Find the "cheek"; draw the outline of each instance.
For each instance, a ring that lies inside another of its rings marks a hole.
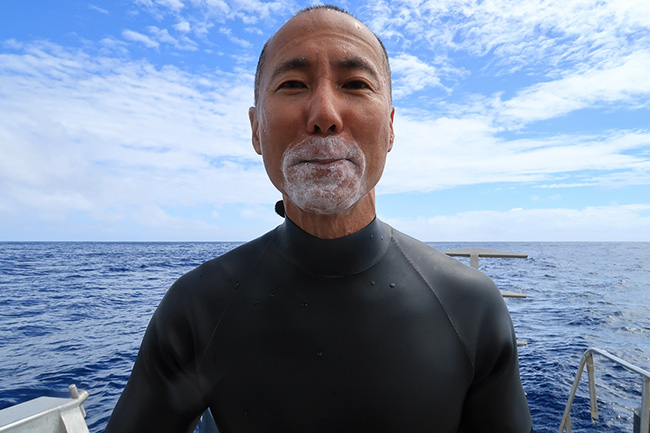
[[[362,146],[362,150],[366,158],[367,165],[366,170],[366,177],[370,183],[377,182],[383,173],[390,147],[390,130],[388,129],[384,132],[371,136]]]
[[[377,152],[372,158],[368,160],[367,173],[368,178],[376,182],[378,181],[381,176],[383,172],[386,160],[386,154],[381,154]]]
[[[259,136],[260,140],[260,148],[263,162],[267,175],[276,188],[282,190],[283,180],[281,169],[283,151],[282,140],[275,135],[268,135],[269,127],[260,123],[260,132]]]
[[[274,147],[268,146],[268,142],[266,148],[262,146],[262,155],[265,168],[267,172],[272,179],[275,177],[281,176],[282,154],[282,151]]]

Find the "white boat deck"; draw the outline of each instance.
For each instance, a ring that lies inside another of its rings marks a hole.
[[[40,397],[5,409],[0,410],[0,433],[89,433],[88,427],[85,422],[85,411],[82,404],[88,397],[87,391],[77,392],[76,386],[70,385],[71,398]]]

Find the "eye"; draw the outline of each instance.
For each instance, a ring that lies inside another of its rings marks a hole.
[[[295,89],[306,88],[305,84],[299,81],[295,80],[287,80],[289,81],[282,82],[278,88],[281,89]]]
[[[371,89],[370,88],[370,87],[365,81],[359,80],[354,80],[344,84],[342,87],[346,89],[355,90]]]

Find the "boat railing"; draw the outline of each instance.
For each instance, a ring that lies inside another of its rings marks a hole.
[[[88,391],[79,392],[75,385],[70,385],[69,391],[72,398],[48,397],[41,397],[0,410],[0,432],[7,433],[45,432],[58,433],[88,433],[89,431],[84,419],[86,414],[82,403],[88,398]]]
[[[478,270],[479,268],[479,257],[492,258],[528,258],[528,254],[500,250],[477,248],[464,248],[444,251],[442,252],[451,257],[470,257],[470,266]],[[499,291],[504,298],[525,298],[528,296],[524,293],[502,290]],[[527,346],[527,342],[522,340],[517,340],[517,346]]]
[[[587,366],[591,416],[592,422],[596,422],[599,417],[596,396],[594,359],[594,354],[598,354],[623,367],[628,370],[638,374],[642,377],[642,401],[640,411],[638,429],[634,432],[643,433],[650,433],[650,372],[628,362],[604,350],[597,348],[589,348],[582,357],[569,397],[562,419],[558,433],[568,432],[566,433],[572,433],[570,412],[585,366]]]
[[[477,248],[464,248],[459,249],[443,251],[446,255],[453,257],[470,257],[470,266],[478,270],[479,257],[492,258],[528,258],[528,254],[500,250]],[[500,290],[503,297],[510,298],[526,298],[526,294],[510,291]]]

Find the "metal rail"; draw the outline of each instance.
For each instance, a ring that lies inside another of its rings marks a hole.
[[[462,248],[464,249],[447,250],[443,252],[447,255],[453,257],[470,257],[470,266],[478,270],[478,265],[479,257],[494,258],[528,258],[528,255],[524,253],[511,252],[507,251],[479,248]],[[522,293],[503,290],[499,290],[504,298],[525,298],[528,296]]]
[[[639,433],[650,433],[650,372],[647,371],[611,354],[604,350],[596,348],[589,348],[584,354],[581,360],[578,370],[563,416],[558,433],[562,433],[566,430],[567,433],[572,433],[570,412],[583,370],[586,364],[588,373],[588,377],[590,400],[591,418],[594,423],[598,418],[598,412],[596,396],[593,354],[598,354],[616,363],[630,371],[641,375],[643,379],[642,392],[642,401],[640,417],[640,426]]]
[[[470,257],[470,266],[478,270],[478,265],[479,257],[496,258],[528,258],[528,254],[498,250],[478,248],[462,248],[464,249],[448,250],[443,252],[449,256],[462,257]]]

